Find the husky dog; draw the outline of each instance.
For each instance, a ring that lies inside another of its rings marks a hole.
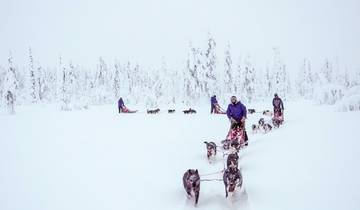
[[[263,110],[263,115],[271,117],[272,115],[273,117],[273,112],[269,110],[265,110],[264,112]]]
[[[252,127],[253,133],[258,133],[256,132],[263,131],[261,132],[266,133],[272,130],[272,126],[268,123],[265,123],[265,122],[264,118],[260,118],[258,122],[258,125],[255,125],[255,123]]]
[[[254,133],[258,133],[260,130],[260,126],[255,124],[253,124],[252,127],[252,132]]]
[[[168,113],[175,113],[175,109],[170,109],[169,108]]]
[[[252,114],[256,112],[255,109],[248,109],[248,113]]]
[[[227,158],[227,168],[238,168],[238,163],[239,157],[237,153],[232,153],[234,154],[229,154]]]
[[[244,148],[244,144],[239,144],[241,143],[237,140],[232,140],[230,143],[230,147],[229,149],[231,153],[238,153],[243,146]]]
[[[234,167],[229,167],[231,168],[226,169],[223,175],[223,180],[225,187],[226,198],[227,196],[228,198],[228,193],[234,193],[236,189],[236,187],[242,187],[243,179],[241,173],[239,169]]]
[[[212,158],[215,158],[217,151],[217,147],[215,143],[213,142],[209,142],[205,141],[204,143],[206,144],[207,152],[207,157],[210,162],[211,157]]]
[[[147,113],[150,114],[157,114],[161,111],[160,110],[158,107],[157,109],[151,110],[147,110]]]
[[[200,177],[197,169],[189,169],[184,173],[183,178],[183,182],[184,188],[189,197],[195,197],[195,206],[198,202],[200,190]]]
[[[266,123],[263,125],[263,129],[265,133],[266,133],[272,130],[272,126],[270,124]]]

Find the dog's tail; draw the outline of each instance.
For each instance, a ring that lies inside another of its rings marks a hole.
[[[207,145],[210,144],[206,141],[203,142]]]

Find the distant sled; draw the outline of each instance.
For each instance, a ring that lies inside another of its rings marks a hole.
[[[189,110],[183,110],[183,113],[186,114],[196,114],[197,113],[196,110],[195,110],[191,108],[187,109]]]
[[[118,113],[135,113],[139,111],[137,110],[129,110],[128,108],[124,108],[119,110],[121,111]]]

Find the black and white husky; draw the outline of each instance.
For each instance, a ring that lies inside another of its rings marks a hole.
[[[226,197],[228,197],[229,193],[233,194],[236,190],[238,188],[242,189],[243,181],[242,175],[239,169],[235,167],[228,167],[230,168],[226,169],[223,175],[223,180],[225,188]]]
[[[204,143],[206,144],[207,153],[207,157],[209,161],[215,160],[217,152],[217,146],[215,142],[209,142],[205,141]]]
[[[195,198],[195,206],[198,202],[200,190],[200,176],[197,169],[189,169],[184,173],[183,178],[183,182],[184,188],[187,194],[190,198],[193,197]]]

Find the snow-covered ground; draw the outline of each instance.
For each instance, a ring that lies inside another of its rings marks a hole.
[[[0,210],[69,210],[92,209],[100,210],[139,209],[167,210],[172,209],[194,209],[193,202],[188,200],[182,185],[182,175],[188,168],[198,168],[201,175],[222,170],[222,159],[220,154],[216,163],[210,165],[207,161],[204,140],[213,140],[218,142],[226,136],[229,125],[226,115],[209,115],[209,106],[198,108],[198,114],[186,116],[179,112],[172,114],[147,115],[144,112],[118,115],[113,106],[97,106],[84,111],[62,112],[58,111],[58,107],[37,105],[28,107],[18,107],[16,116],[0,115]],[[316,106],[303,102],[285,104],[285,123],[282,127],[267,134],[251,134],[250,125],[260,118],[260,114],[249,115],[247,124],[250,143],[249,147],[242,151],[240,164],[244,179],[245,190],[226,200],[223,182],[202,182],[199,203],[196,209],[212,210],[227,209],[327,209],[360,209],[360,139],[359,124],[360,112],[334,112],[332,107]],[[220,173],[202,178],[221,178]],[[259,105],[254,107],[261,110],[269,107]]]

